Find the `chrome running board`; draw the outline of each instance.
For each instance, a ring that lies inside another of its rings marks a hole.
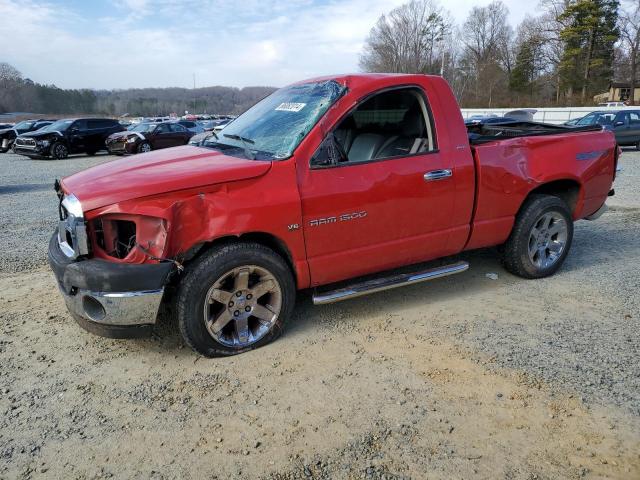
[[[344,288],[322,292],[316,292],[313,296],[313,303],[316,305],[325,305],[382,291],[432,280],[439,278],[464,272],[469,268],[469,263],[461,261],[456,263],[449,265],[411,273],[401,274],[376,279],[353,284]]]

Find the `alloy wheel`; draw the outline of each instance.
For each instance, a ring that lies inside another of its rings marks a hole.
[[[568,238],[568,228],[565,219],[559,212],[552,211],[544,214],[536,221],[530,233],[528,248],[529,258],[535,266],[541,269],[546,269],[552,266],[562,257]]]
[[[226,346],[237,347],[246,347],[259,341],[272,329],[280,313],[282,306],[282,292],[279,284],[274,275],[264,268],[253,265],[238,267],[222,275],[207,292],[204,305],[204,321],[209,334],[218,342]]]
[[[67,148],[64,145],[60,144],[55,145],[54,156],[57,159],[65,159],[68,154]]]

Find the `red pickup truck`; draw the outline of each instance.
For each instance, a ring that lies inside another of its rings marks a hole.
[[[372,74],[317,78],[279,89],[198,146],[176,147],[102,164],[56,182],[60,203],[60,224],[49,245],[49,260],[71,315],[88,331],[118,339],[150,333],[162,302],[171,305],[186,343],[205,357],[235,354],[264,345],[277,337],[294,307],[297,290],[314,288],[313,302],[322,304],[462,272],[469,267],[463,260],[440,262],[441,266],[398,273],[397,268],[454,256],[468,250],[499,245],[505,269],[524,278],[543,278],[559,270],[571,247],[574,220],[599,217],[612,190],[619,152],[613,134],[596,126],[576,129],[524,122],[465,126],[454,95],[443,78],[429,76]]]

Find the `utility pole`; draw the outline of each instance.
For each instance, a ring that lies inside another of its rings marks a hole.
[[[196,99],[196,95],[195,91],[196,85],[196,76],[194,72],[193,74],[193,89],[194,101],[193,114],[195,115],[197,111],[196,104],[197,100]]]

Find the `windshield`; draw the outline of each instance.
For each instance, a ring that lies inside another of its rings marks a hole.
[[[579,125],[611,125],[616,115],[616,112],[595,112],[588,115],[579,120],[576,124]]]
[[[14,129],[19,131],[24,130],[28,130],[32,127],[35,122],[23,121],[13,127]]]
[[[75,120],[59,120],[39,130],[43,132],[46,131],[57,131],[61,132],[67,130],[69,127],[74,121]]]
[[[129,129],[130,131],[144,133],[148,133],[154,131],[157,126],[157,124],[153,123],[140,123]]]
[[[282,159],[290,157],[300,143],[331,105],[344,94],[346,88],[333,81],[295,85],[281,89],[264,99],[226,126],[215,141],[210,137],[204,146],[233,151],[232,155],[238,154],[254,159]]]

